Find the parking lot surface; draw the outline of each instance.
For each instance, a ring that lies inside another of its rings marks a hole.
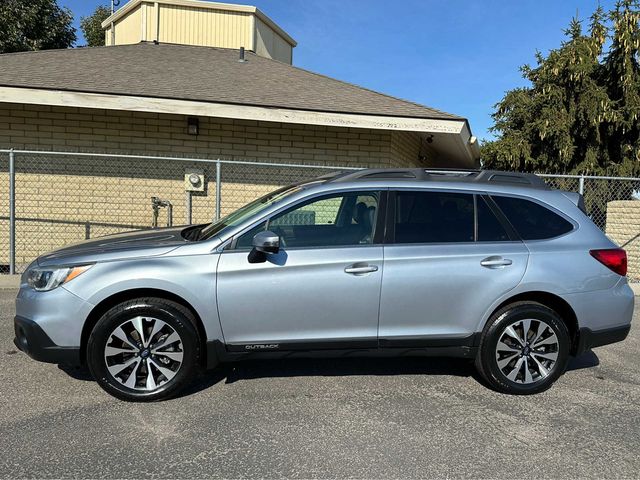
[[[204,374],[183,397],[156,404],[130,404],[109,397],[81,370],[64,370],[54,365],[37,363],[16,350],[12,342],[15,290],[0,291],[0,477],[96,477],[364,477],[603,478],[640,476],[640,329],[638,317],[626,342],[601,348],[573,360],[569,371],[549,391],[535,396],[520,397],[501,395],[480,384],[471,365],[462,360],[406,358],[394,359],[299,360],[244,363]]]

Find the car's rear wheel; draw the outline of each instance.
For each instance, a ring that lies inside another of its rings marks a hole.
[[[559,315],[553,310],[541,304],[533,302],[519,302],[507,306],[494,314],[484,330],[476,360],[476,365],[479,372],[494,389],[508,394],[529,394],[538,393],[547,389],[564,373],[569,359],[570,337],[566,326]]]
[[[98,321],[91,333],[87,346],[87,363],[95,379],[107,392],[121,399],[131,401],[151,401],[164,399],[174,395],[190,382],[198,364],[199,353],[199,342],[194,320],[190,312],[179,304],[159,298],[139,298],[122,303],[110,309]]]

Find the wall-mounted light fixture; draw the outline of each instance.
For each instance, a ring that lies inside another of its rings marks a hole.
[[[199,133],[199,119],[196,117],[189,117],[188,120],[188,134],[191,135],[198,135]]]

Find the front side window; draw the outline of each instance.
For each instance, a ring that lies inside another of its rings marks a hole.
[[[396,195],[395,230],[395,243],[432,243],[473,242],[475,238],[474,231],[474,194],[438,192],[412,191],[398,191]]]
[[[279,235],[282,247],[330,247],[358,245],[365,245],[373,243],[380,195],[376,192],[351,192],[326,196],[308,201],[282,213],[278,214],[242,235],[237,239],[236,248],[246,248],[251,246],[253,237],[259,231],[267,229]]]
[[[547,208],[535,202],[519,198],[502,196],[492,196],[492,198],[513,226],[520,237],[524,240],[531,240],[546,239],[556,237],[573,230],[573,225],[559,215]]]

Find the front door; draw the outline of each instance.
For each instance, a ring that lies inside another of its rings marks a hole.
[[[483,316],[495,301],[518,284],[524,275],[528,258],[528,250],[496,216],[489,201],[484,196],[464,192],[422,191],[396,191],[394,218],[390,222],[391,235],[385,247],[385,271],[382,286],[379,338],[381,346],[454,346],[467,345],[476,331]]]
[[[327,195],[307,200],[269,219],[241,235],[232,243],[233,247],[220,255],[217,273],[217,296],[220,319],[227,348],[236,351],[376,347],[380,292],[383,266],[383,250],[379,233],[381,192],[356,191]],[[281,250],[276,254],[268,254],[263,263],[249,263],[248,256],[253,236],[265,228],[280,235]]]

